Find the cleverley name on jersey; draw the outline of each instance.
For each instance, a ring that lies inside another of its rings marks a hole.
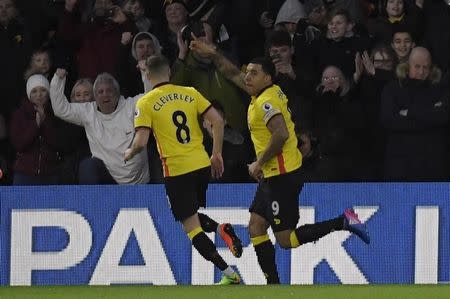
[[[153,108],[155,111],[159,111],[165,104],[171,101],[178,100],[187,101],[185,102],[192,103],[195,99],[188,95],[173,93],[174,94],[169,94],[165,96],[160,97],[160,99],[154,104]]]

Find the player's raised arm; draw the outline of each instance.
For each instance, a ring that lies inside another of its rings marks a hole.
[[[237,66],[236,66],[226,58],[220,52],[216,50],[215,46],[207,44],[195,37],[193,34],[193,40],[190,44],[190,49],[195,52],[196,52],[205,57],[209,57],[214,63],[217,68],[224,76],[246,92],[250,93],[247,88],[244,81],[244,75]]]

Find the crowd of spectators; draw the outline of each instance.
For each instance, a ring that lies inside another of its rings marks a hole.
[[[218,48],[239,67],[244,67],[253,57],[266,56],[273,61],[277,71],[276,82],[287,96],[303,158],[303,172],[309,182],[450,181],[449,101],[450,97],[450,0],[106,0],[0,0],[0,168],[2,172],[0,185],[162,183],[163,177],[155,139],[149,142],[147,151],[132,163],[123,163],[123,153],[133,140],[134,105],[141,95],[152,89],[145,75],[145,59],[154,54],[164,54],[172,64],[171,81],[175,84],[195,87],[219,110],[226,122],[223,154],[226,170],[220,182],[251,182],[246,168],[254,159],[245,113],[250,99],[217,69],[212,61],[190,50],[189,43],[195,37]],[[211,149],[210,124],[204,120],[204,143],[207,150]]]

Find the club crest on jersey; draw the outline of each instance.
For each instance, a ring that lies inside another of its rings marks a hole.
[[[271,110],[272,109],[272,105],[268,102],[267,102],[262,105],[264,106],[262,106],[264,111],[267,112]]]
[[[138,109],[137,106],[134,113],[134,117],[137,118],[139,117],[140,113],[139,107]]]
[[[280,113],[280,111],[272,106],[272,104],[268,102],[265,102],[262,106],[262,108],[264,112],[263,120],[266,122],[272,118],[275,115]]]

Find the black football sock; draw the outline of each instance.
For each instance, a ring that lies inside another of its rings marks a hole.
[[[257,256],[258,262],[267,280],[267,284],[278,284],[280,283],[275,261],[275,250],[274,246],[267,235],[259,236],[260,237],[251,238],[251,241],[254,247]]]
[[[223,272],[228,266],[227,264],[219,254],[214,244],[208,237],[201,228],[198,230],[196,229],[188,234],[191,240],[193,245],[203,258],[211,262]]]
[[[211,232],[216,232],[218,227],[218,223],[212,219],[208,216],[204,214],[200,213],[198,213],[198,214],[203,231],[210,233]]]
[[[344,222],[343,217],[338,217],[333,219],[313,224],[309,224],[303,225],[295,229],[295,234],[300,245],[310,242],[315,241],[328,234],[334,231],[343,229],[343,224]]]

